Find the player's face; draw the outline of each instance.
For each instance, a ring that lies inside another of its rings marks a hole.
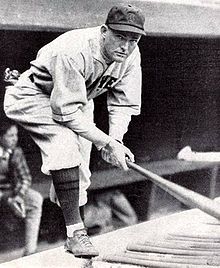
[[[13,125],[9,128],[8,129],[2,137],[1,140],[2,146],[7,149],[14,149],[16,147],[18,140],[18,131],[17,127]]]
[[[123,62],[133,51],[137,45],[141,37],[141,35],[136,33],[111,30],[109,27],[105,26],[102,31],[103,41],[103,47],[102,47],[104,55],[109,59],[109,61]]]

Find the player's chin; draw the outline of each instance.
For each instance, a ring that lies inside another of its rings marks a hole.
[[[125,61],[126,58],[123,58],[115,57],[114,61],[119,63],[123,63],[121,62]]]

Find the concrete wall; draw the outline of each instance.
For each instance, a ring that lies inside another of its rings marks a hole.
[[[131,3],[141,8],[146,17],[146,31],[150,34],[168,34],[175,35],[179,34],[192,35],[220,35],[220,6],[218,0],[192,0],[188,1],[178,0],[122,0],[74,0],[70,1],[66,0],[61,1],[57,0],[20,1],[12,0],[9,1],[0,0],[0,29],[13,29],[41,31],[62,31],[68,29],[90,27],[104,23],[107,13],[112,6],[120,3],[124,4]]]

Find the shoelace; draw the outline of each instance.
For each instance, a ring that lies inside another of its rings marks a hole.
[[[89,236],[85,233],[80,233],[79,235],[78,233],[78,238],[80,243],[83,245],[88,246],[92,246],[91,241],[90,243]]]

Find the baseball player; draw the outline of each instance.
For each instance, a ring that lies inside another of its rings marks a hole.
[[[105,24],[97,27],[73,30],[65,33],[40,49],[35,60],[30,62],[30,69],[24,72],[14,86],[8,86],[5,94],[4,109],[7,116],[16,121],[28,131],[41,150],[42,160],[42,173],[51,174],[54,188],[63,212],[67,231],[67,239],[65,243],[65,249],[77,256],[93,257],[98,255],[98,252],[91,243],[84,227],[82,207],[87,201],[86,190],[90,184],[89,158],[92,142],[100,152],[104,160],[127,171],[126,157],[134,162],[134,157],[131,152],[122,142],[132,116],[140,114],[141,92],[141,77],[140,54],[137,45],[142,35],[145,35],[144,26],[144,17],[139,9],[130,5],[112,7],[108,14]],[[109,117],[109,131],[108,135],[96,127],[93,121],[93,99],[104,92],[108,93],[107,102]]]

